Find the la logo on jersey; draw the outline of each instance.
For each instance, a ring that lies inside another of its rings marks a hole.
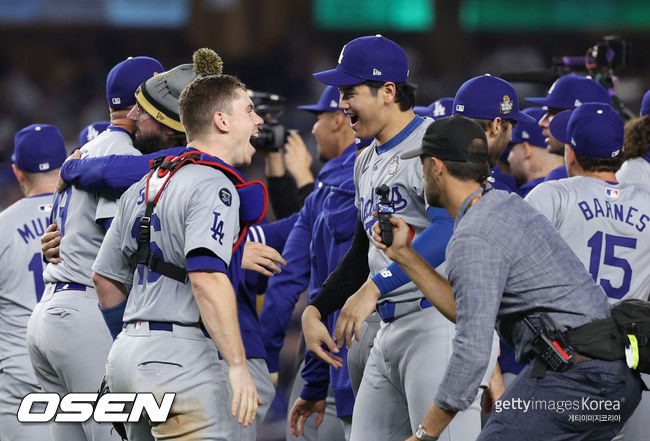
[[[608,188],[607,187],[606,192],[609,198],[614,199],[618,199],[620,194],[619,190],[610,188]]]
[[[52,421],[57,422],[86,422],[92,417],[95,422],[138,422],[144,410],[152,423],[160,423],[166,421],[176,395],[175,393],[164,393],[160,406],[153,393],[106,393],[97,399],[99,393],[71,393],[60,397],[55,393],[30,393],[24,397],[18,410],[17,416],[18,422],[42,423]],[[45,405],[45,410],[41,412],[36,412],[32,410],[36,403]],[[133,403],[131,412],[123,412],[127,403]]]

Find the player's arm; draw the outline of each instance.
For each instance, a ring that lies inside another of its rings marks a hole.
[[[149,162],[157,157],[181,154],[185,149],[181,147],[176,147],[141,156],[127,155],[112,155],[96,158],[69,160],[61,167],[61,177],[67,184],[76,186],[90,192],[105,194],[112,196],[122,193],[149,172]]]
[[[235,293],[229,278],[225,273],[214,271],[191,271],[189,275],[193,293],[201,315],[202,322],[225,360],[229,367],[229,378],[233,392],[233,399],[231,411],[234,417],[239,407],[239,422],[247,426],[253,422],[257,411],[258,399],[257,390],[248,370],[245,352],[238,323]]]
[[[347,299],[359,289],[367,279],[369,273],[368,258],[369,241],[362,222],[358,217],[357,226],[352,241],[350,249],[345,255],[339,264],[324,282],[320,292],[309,305],[317,310],[321,317],[325,317],[342,307]]]
[[[453,233],[453,221],[444,209],[431,207],[428,211],[428,216],[432,223],[420,233],[413,241],[411,245],[414,251],[433,267],[436,268],[444,262],[446,247]],[[382,295],[393,291],[411,281],[410,279],[397,263],[393,262],[387,267],[372,277],[370,281],[365,283],[373,283],[379,290]]]

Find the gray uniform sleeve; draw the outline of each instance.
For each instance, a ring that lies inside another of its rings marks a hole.
[[[123,283],[128,286],[132,284],[134,268],[132,268],[122,250],[122,236],[123,224],[128,217],[124,212],[124,202],[120,202],[118,208],[115,218],[104,239],[92,268],[94,272],[112,280]]]
[[[538,185],[528,194],[524,200],[541,213],[557,228],[562,222],[563,211],[560,207],[564,206],[565,192],[561,187],[552,182],[545,182]]]
[[[223,174],[220,180],[203,181],[194,187],[188,200],[185,221],[185,239],[184,252],[186,256],[192,251],[202,248],[211,251],[227,265],[231,261],[232,248],[239,233],[239,198],[235,187]]]

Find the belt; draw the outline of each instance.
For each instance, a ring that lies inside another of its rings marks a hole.
[[[594,360],[591,358],[576,352],[573,352],[572,355],[573,359],[575,364],[579,364],[584,362]]]
[[[376,306],[377,311],[382,320],[386,323],[390,323],[404,316],[433,306],[431,302],[425,298],[422,298],[409,301],[395,302],[388,301],[381,303]]]
[[[65,291],[67,290],[86,291],[87,287],[84,285],[74,283],[58,282],[55,285],[55,287],[54,292]]]
[[[205,337],[210,338],[210,336],[203,324],[189,325],[185,325],[177,324],[172,322],[168,322],[148,321],[149,326],[149,330],[155,330],[173,332],[175,326],[182,327],[193,327],[200,328],[203,333]],[[130,325],[138,322],[129,322],[127,323],[123,323],[123,329]]]

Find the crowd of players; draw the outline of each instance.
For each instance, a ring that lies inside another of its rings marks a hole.
[[[400,45],[380,35],[357,38],[343,46],[336,68],[314,75],[327,86],[316,104],[299,107],[315,116],[313,131],[324,166],[315,178],[308,172],[311,159],[299,134],[290,133],[283,153],[266,153],[270,201],[279,220],[265,222],[267,191],[234,169],[250,163],[261,122],[244,87],[235,77],[221,74],[221,60],[210,50],[195,54],[194,63],[167,69],[150,57],[128,58],[108,72],[106,87],[110,121],[89,126],[80,136],[81,151],[66,161],[63,140],[56,126],[35,123],[16,133],[13,170],[26,197],[0,214],[2,228],[0,286],[0,359],[0,440],[119,440],[110,425],[95,423],[20,424],[15,416],[22,397],[31,392],[95,392],[105,374],[111,392],[177,392],[168,421],[125,423],[128,439],[254,439],[275,395],[281,350],[288,322],[301,293],[307,290],[310,304],[301,316],[307,353],[292,388],[286,437],[329,440],[645,439],[650,401],[638,375],[622,362],[591,359],[566,346],[572,365],[562,373],[542,364],[531,348],[531,334],[521,319],[559,333],[610,315],[609,305],[628,298],[647,300],[650,292],[650,248],[645,227],[650,223],[650,92],[644,96],[640,117],[626,122],[612,109],[609,91],[592,79],[572,74],[559,78],[544,97],[524,98],[536,106],[520,111],[521,100],[510,83],[488,74],[467,80],[452,98],[443,98],[426,107],[415,107],[415,87],[408,82],[409,60]],[[575,423],[564,413],[503,408],[492,404],[515,399],[580,400],[620,401],[618,408],[574,409]],[[376,223],[378,187],[385,184],[392,209],[393,244],[386,244]],[[149,178],[151,160],[163,155],[166,160]],[[258,317],[257,294],[266,294]]]

